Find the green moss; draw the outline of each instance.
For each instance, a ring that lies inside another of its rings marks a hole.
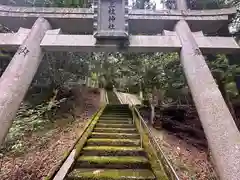
[[[114,128],[114,129],[110,127],[104,128],[106,127],[102,128],[96,128],[93,130],[112,130],[116,131],[123,130],[121,131],[130,130],[137,130],[134,128]]]
[[[122,133],[107,133],[93,132],[92,135],[92,137],[97,138],[105,138],[120,139],[129,139],[127,138],[132,139],[139,139],[139,134]]]
[[[100,128],[101,127],[105,127],[120,128],[125,128],[130,127],[128,128],[135,127],[133,124],[122,124],[124,123],[120,124],[114,124],[106,123],[108,124],[102,123],[99,122],[99,123],[95,126]]]
[[[89,142],[104,142],[115,143],[117,144],[119,142],[128,143],[132,143],[138,145],[140,142],[140,140],[125,139],[111,139],[101,138],[103,139],[99,138],[92,138],[87,141]]]
[[[107,163],[108,164],[123,164],[140,163],[147,163],[148,161],[149,160],[144,157],[140,156],[82,156],[78,158],[78,161],[87,161],[92,163],[103,164]]]
[[[156,152],[154,148],[152,146],[150,142],[150,140],[148,136],[147,130],[143,128],[140,128],[140,124],[139,126],[140,120],[135,116],[137,115],[134,115],[135,123],[139,132],[140,132],[142,139],[144,148],[147,153],[150,163],[155,174],[157,178],[158,179],[165,180],[169,180],[165,171],[162,163],[158,161],[158,157]]]
[[[123,119],[130,120],[131,117],[127,116],[117,115],[113,114],[109,115],[111,114],[107,115],[104,115],[100,118],[105,119]]]
[[[135,136],[140,134],[130,133],[106,133],[96,132],[92,132],[92,134],[99,135],[107,135],[112,136],[110,135],[122,136],[126,136],[124,135],[129,136]]]
[[[87,138],[90,134],[94,127],[97,122],[97,121],[105,108],[105,106],[103,106],[93,115],[91,119],[89,119],[88,123],[85,125],[83,133],[79,138],[75,144],[72,149],[67,152],[64,153],[61,161],[58,166],[58,167],[51,171],[50,172],[47,176],[47,177],[43,178],[46,180],[50,180],[53,179],[54,176],[60,168],[61,166],[69,155],[74,148],[76,149],[75,158],[77,158],[78,157],[81,150],[83,146],[87,140]]]
[[[78,178],[89,179],[102,179],[107,180],[114,179],[118,180],[119,179],[129,179],[127,178],[142,180],[154,180],[155,178],[154,174],[151,171],[147,170],[135,169],[134,171],[130,169],[88,169],[84,169],[78,170],[80,169],[75,169],[70,173],[68,177]]]
[[[89,146],[82,148],[85,150],[95,150],[110,151],[143,151],[143,148],[139,147],[135,147],[121,146]]]
[[[99,123],[110,124],[127,124],[127,125],[131,124],[132,125],[133,124],[132,121],[120,120],[105,120],[101,119],[100,118]]]
[[[63,154],[63,159],[66,159],[69,155],[69,151],[65,151]]]
[[[104,109],[104,107],[94,118],[83,135],[82,136],[80,140],[78,142],[75,149],[76,149],[75,157],[76,159],[79,155],[81,150],[86,142],[88,137],[89,137],[93,130],[96,124]]]
[[[94,131],[99,132],[122,132],[120,133],[128,132],[133,133],[137,130],[134,128],[113,128],[109,127],[105,128],[99,127],[101,128],[94,128]]]
[[[129,120],[130,122],[131,118],[131,117],[115,116],[117,115],[113,114],[110,116],[111,115],[104,116],[106,115],[101,116],[101,119],[106,119],[108,120],[111,119],[109,120],[113,119],[111,120],[116,119],[120,119]]]
[[[85,132],[82,134],[81,138],[77,143],[75,147],[76,151],[74,158],[77,159],[77,163],[86,163],[104,165],[123,165],[127,164],[134,165],[144,165],[144,169],[146,164],[149,165],[149,161],[150,161],[154,174],[149,170],[142,170],[138,172],[128,169],[125,172],[121,170],[108,170],[105,174],[101,172],[102,176],[98,176],[93,171],[86,172],[82,169],[78,169],[74,170],[69,175],[70,179],[75,179],[74,176],[82,177],[87,180],[88,179],[92,179],[100,177],[106,177],[106,180],[114,177],[119,179],[124,176],[135,176],[146,180],[149,179],[153,179],[157,176],[157,179],[166,180],[168,179],[161,165],[157,160],[156,154],[154,150],[149,142],[148,134],[146,132],[142,132],[143,136],[144,148],[136,146],[119,146],[85,146],[86,142],[104,142],[108,141],[112,143],[119,142],[126,143],[131,143],[136,142],[139,146],[139,134],[135,133],[110,133],[92,132],[98,122],[102,123],[113,124],[117,121],[120,125],[126,122],[127,127],[128,126],[136,127],[132,124],[127,124],[128,123],[132,123],[132,120],[127,121],[125,120],[103,120],[99,118],[103,112],[103,109],[98,113],[85,128]],[[83,156],[79,157],[80,153],[84,149],[83,153],[95,152],[104,152],[108,153],[108,156]],[[128,152],[143,152],[144,149],[148,154],[148,158],[139,155],[135,156],[130,156],[132,154]],[[119,130],[135,130],[135,128],[116,128],[95,128],[105,130],[110,129]],[[116,156],[116,154],[121,155],[117,152],[127,152],[123,154],[128,156]],[[91,135],[96,138],[87,139]],[[137,124],[138,131],[139,129],[139,121]],[[109,156],[111,153],[111,151],[113,156]]]

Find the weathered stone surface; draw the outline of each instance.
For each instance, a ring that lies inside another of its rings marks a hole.
[[[213,37],[207,36],[203,36],[195,35],[194,37],[197,44],[203,53],[224,53],[228,54],[240,52],[240,48],[239,46],[233,37],[223,37],[211,36]]]
[[[9,128],[11,127],[12,121],[27,90],[34,76],[41,61],[43,55],[42,51],[40,47],[40,43],[45,34],[48,29],[50,29],[50,25],[47,20],[42,18],[38,18],[34,24],[29,34],[14,56],[7,68],[3,74],[0,79],[0,118],[0,144],[2,143],[7,133]]]
[[[119,50],[117,47],[109,44],[107,45],[95,45],[96,41],[91,35],[60,35],[62,30],[58,29],[46,31],[46,34],[41,43],[41,46],[47,51],[81,51],[79,52],[88,51],[104,51],[106,47],[111,47],[110,49],[106,49],[110,52]],[[168,31],[164,30],[164,36],[130,36],[130,40],[129,51],[140,52],[145,52],[149,51],[154,52],[165,51],[169,52],[174,51],[179,51],[181,47],[181,44],[177,36],[176,32],[172,31]],[[228,53],[228,54],[240,52],[240,48],[233,37],[207,37],[203,36],[202,32],[198,33],[193,33],[196,43],[203,53]],[[21,45],[28,34],[30,29],[19,28],[21,29],[16,33],[0,33],[0,48],[3,48],[7,50],[15,50]],[[141,49],[135,49],[139,47]]]
[[[179,10],[183,10],[187,9],[187,4],[186,0],[176,0],[177,8]]]
[[[183,16],[182,11],[176,10],[169,11],[167,10],[158,11],[144,10],[131,10],[129,13],[129,34],[157,34],[161,33],[164,29],[173,30],[176,22],[179,20],[184,19],[190,22],[192,31],[198,31],[202,30],[205,32],[210,33],[214,32],[219,29],[223,26],[227,26],[229,20],[228,16],[233,14],[237,11],[234,9],[223,9],[219,10],[190,11],[185,11]],[[49,8],[15,7],[0,5],[0,23],[5,25],[11,29],[17,31],[19,27],[31,28],[33,24],[38,17],[42,17],[48,19],[54,29],[61,28],[63,33],[86,34],[93,34],[93,17],[94,15],[92,9],[76,8]],[[75,24],[74,26],[71,24]]]
[[[182,44],[182,48],[180,54],[181,60],[188,84],[190,88],[196,107],[208,141],[209,146],[213,155],[216,167],[221,180],[238,180],[240,176],[240,135],[238,130],[231,115],[227,106],[223,98],[201,53],[188,25],[186,21],[182,20],[177,23],[176,27],[176,31],[180,39]]]
[[[104,51],[106,50],[110,52],[119,50],[118,47],[110,44],[106,45],[95,45],[96,41],[91,35],[59,35],[62,31],[59,29],[46,31],[46,34],[41,43],[41,47],[42,47],[47,51],[79,51],[81,52],[86,51],[90,52],[95,51]],[[181,47],[181,44],[175,32],[171,31],[164,31],[165,36],[130,36],[130,42],[128,50],[134,52],[148,52],[146,51],[157,52],[162,51],[166,52],[179,51]],[[193,34],[198,46],[203,53],[228,53],[228,54],[240,52],[240,48],[236,42],[232,37],[206,37],[200,34]],[[15,50],[21,45],[28,34],[29,30],[25,29],[25,31],[18,31],[18,33],[4,33],[0,34],[0,48],[4,48],[8,50]],[[109,47],[108,50],[104,48]]]
[[[122,51],[126,50],[132,52],[170,52],[179,51],[182,46],[175,32],[165,31],[166,36],[129,36],[129,45],[127,49],[119,49],[117,46],[109,44],[95,45],[96,41],[91,35],[46,35],[43,39],[41,46],[47,51],[78,51],[82,52],[105,51],[111,52],[118,51]],[[236,42],[232,37],[211,37],[197,36],[195,35],[194,37],[197,44],[203,53],[236,53],[240,51],[240,48]]]
[[[29,29],[21,28],[20,28],[17,33],[0,33],[0,48],[4,48],[10,50],[10,51],[12,50],[16,50],[23,42],[26,38],[30,31]]]
[[[115,45],[108,44],[96,45],[96,39],[91,35],[45,35],[41,43],[42,48],[47,51],[68,51],[75,52],[73,51],[84,52],[91,52],[96,51],[101,52],[105,51],[109,52],[122,51],[126,50],[126,49],[119,47]],[[129,36],[129,45],[127,50],[131,52],[154,52],[161,51],[163,52],[178,51],[180,50],[181,44],[177,36]]]

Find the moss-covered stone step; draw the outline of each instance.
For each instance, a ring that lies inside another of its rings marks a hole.
[[[76,164],[75,164],[74,168],[100,168],[119,169],[125,169],[130,168],[147,169],[151,167],[149,162],[147,158],[140,156],[80,156],[77,160]]]
[[[114,115],[122,116],[120,115],[124,116],[128,116],[131,117],[132,115],[128,113],[118,112],[111,112],[107,113],[103,113],[102,115],[105,116],[116,116]]]
[[[120,121],[129,122],[133,122],[133,120],[129,118],[130,119],[126,118],[120,119],[118,118],[114,119],[116,118],[109,119],[111,118],[107,119],[103,118],[99,118],[98,122],[99,121],[111,121],[109,122],[114,121]]]
[[[116,115],[129,116],[131,117],[131,114],[124,112],[107,112],[109,113],[104,113],[101,115]]]
[[[102,127],[106,128],[104,127],[118,128],[135,128],[135,125],[133,124],[114,124],[108,123],[104,124],[106,123],[99,123],[101,122],[97,123],[95,127]]]
[[[117,128],[105,127],[107,128],[103,127],[105,128],[102,127],[98,128],[100,127],[95,127],[93,131],[96,132],[104,132],[108,133],[108,132],[110,133],[112,132],[115,133],[113,132],[118,133],[135,133],[137,132],[136,128]]]
[[[132,113],[128,111],[121,111],[119,108],[118,110],[114,110],[113,112],[113,110],[109,111],[104,111],[103,114],[125,114],[129,115]]]
[[[127,111],[123,111],[117,110],[116,111],[112,111],[104,112],[103,115],[108,114],[121,114],[126,115],[130,115],[132,114]]]
[[[88,138],[87,145],[93,145],[98,146],[102,145],[117,146],[140,146],[140,140],[134,139],[135,140],[131,139],[111,139],[101,138],[103,139],[99,138],[90,138],[89,140]]]
[[[100,119],[107,120],[132,120],[132,118],[128,117],[112,116],[100,116],[99,120]]]
[[[130,112],[125,110],[117,109],[116,110],[104,111],[104,114],[119,113],[117,114],[131,114],[131,110]]]
[[[131,118],[131,116],[129,115],[123,115],[113,114],[110,114],[106,115],[102,115],[101,118]]]
[[[139,139],[140,137],[140,135],[135,133],[129,134],[131,133],[106,133],[96,132],[92,132],[91,137],[92,138],[102,138],[117,139]]]
[[[133,124],[133,122],[129,120],[106,120],[100,119],[99,118],[98,123],[111,124]]]
[[[154,174],[150,170],[146,169],[75,169],[68,175],[67,179],[70,180],[156,180],[156,178]]]
[[[114,108],[107,108],[103,111],[106,112],[116,112],[117,111],[129,113],[129,109],[127,108],[118,108],[112,107]]]
[[[98,156],[134,156],[146,156],[146,154],[143,148],[135,146],[113,146],[107,145],[109,146],[85,146],[82,151],[81,154],[85,155]]]
[[[125,118],[126,119],[132,119],[132,117],[130,116],[122,116],[110,115],[112,116],[108,115],[106,116],[102,115],[101,117],[100,115],[100,118],[105,119],[105,118],[108,119],[113,119],[111,118],[115,119],[113,118],[121,119]]]
[[[124,108],[126,107],[113,107],[113,106],[109,108],[107,106],[106,109],[105,108],[104,112],[115,111],[128,112],[129,112],[129,111],[128,107]]]
[[[128,109],[120,108],[108,108],[104,110],[104,113],[119,112],[124,113],[129,113],[129,110]]]

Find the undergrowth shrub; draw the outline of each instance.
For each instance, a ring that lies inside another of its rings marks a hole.
[[[2,153],[6,152],[10,152],[18,154],[19,153],[23,152],[27,146],[28,142],[27,143],[24,139],[25,136],[30,135],[34,132],[40,131],[48,127],[53,125],[56,114],[61,105],[62,104],[66,103],[67,99],[68,98],[64,98],[57,100],[56,97],[58,93],[58,90],[55,90],[53,94],[55,94],[48,101],[44,101],[40,104],[35,106],[30,105],[30,103],[22,103],[18,111],[11,127],[3,145],[0,150]]]

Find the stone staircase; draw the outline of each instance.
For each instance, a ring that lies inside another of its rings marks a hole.
[[[103,112],[82,150],[76,162],[67,176],[66,179],[71,180],[89,180],[87,179],[101,180],[153,180],[157,179],[153,171],[150,163],[147,154],[141,146],[140,140],[140,136],[133,122],[131,112],[127,105],[108,105]]]

